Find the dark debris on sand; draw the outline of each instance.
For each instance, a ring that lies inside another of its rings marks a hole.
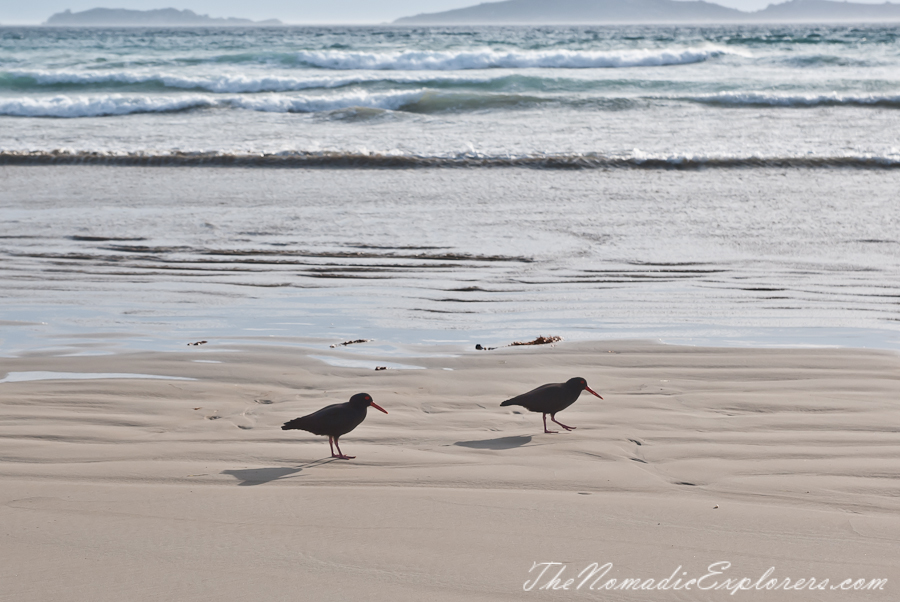
[[[507,347],[516,346],[539,345],[551,344],[562,340],[562,338],[558,336],[539,336],[532,341],[522,342],[517,341],[505,346]],[[476,344],[476,350],[493,350],[498,348],[496,347],[484,347],[480,344]]]
[[[531,341],[523,342],[514,342],[509,345],[510,346],[541,345],[547,344],[551,344],[562,340],[562,338],[558,336],[552,336],[546,337],[542,336],[538,336],[537,338]]]
[[[356,339],[358,340],[347,341],[337,344],[330,345],[331,348],[334,348],[338,346],[345,346],[355,344],[370,342],[373,341],[370,339]]]

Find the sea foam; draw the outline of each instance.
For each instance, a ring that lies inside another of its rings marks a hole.
[[[707,154],[671,154],[647,152],[636,149],[624,154],[589,153],[490,155],[470,152],[444,155],[425,155],[395,151],[385,153],[352,151],[287,151],[275,153],[197,152],[85,152],[72,150],[36,151],[26,152],[0,149],[0,165],[48,165],[59,164],[142,166],[200,166],[285,167],[379,168],[474,168],[589,169],[691,170],[706,169],[762,168],[797,168],[818,169],[839,167],[876,170],[900,168],[900,148],[884,154],[811,155]]]
[[[499,50],[491,48],[464,50],[427,51],[411,50],[387,52],[341,51],[336,50],[304,51],[297,53],[297,62],[314,67],[336,70],[460,70],[506,68],[512,69],[541,68],[585,69],[590,68],[617,68],[680,65],[701,62],[730,53],[726,49],[712,46],[696,48],[675,48],[604,51],[584,50]]]
[[[379,93],[353,91],[333,96],[287,95],[270,94],[247,96],[218,96],[206,94],[160,95],[99,94],[95,95],[59,95],[51,97],[29,97],[0,99],[0,115],[27,117],[47,117],[68,118],[109,116],[142,113],[185,111],[190,109],[233,108],[267,112],[290,112],[303,113],[332,111],[356,107],[389,110],[396,110],[423,97],[425,90],[413,90]]]
[[[69,96],[6,98],[0,99],[0,115],[27,117],[53,117],[66,118],[123,115],[136,113],[169,112],[215,106],[217,102],[213,97],[200,95],[160,96],[161,97],[113,94],[89,96]]]
[[[688,97],[689,100],[704,103],[737,106],[809,107],[822,106],[883,106],[900,108],[900,94],[858,94],[833,92],[829,93],[816,93],[798,94],[744,91],[740,92],[726,92]]]

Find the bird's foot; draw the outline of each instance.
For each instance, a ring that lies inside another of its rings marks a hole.
[[[552,431],[545,429],[544,433],[547,434],[558,434],[558,431]]]
[[[332,454],[332,458],[339,459],[349,460],[355,458],[355,456],[351,456],[340,454]]]
[[[561,423],[554,418],[556,417],[551,417],[552,422],[553,422],[565,429],[565,430],[570,431],[575,429],[577,427],[571,427],[562,423]]]

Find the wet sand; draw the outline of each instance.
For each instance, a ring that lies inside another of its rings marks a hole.
[[[836,349],[713,349],[634,342],[577,343],[463,352],[451,347],[402,362],[425,370],[342,368],[312,358],[303,346],[219,345],[213,341],[181,352],[57,357],[45,353],[3,359],[0,377],[0,515],[2,600],[511,600],[529,596],[563,600],[891,600],[897,597],[896,567],[900,564],[900,482],[896,479],[900,447],[900,358],[893,353]],[[543,591],[551,573],[524,592],[545,561],[566,564],[560,586],[594,562],[613,566],[596,587],[611,579],[701,578],[711,565],[726,560],[732,567],[704,584],[748,577],[754,583],[774,566],[773,578],[829,580],[829,587],[849,579],[889,579],[877,591],[743,591],[683,589],[652,592],[578,589]],[[330,460],[326,438],[278,428],[284,422],[364,390],[391,413],[374,412],[341,442],[352,461]],[[557,417],[577,431],[543,435],[540,416],[498,404],[536,385],[582,375],[606,400],[586,395]],[[41,372],[169,376],[180,379],[107,378],[36,380]],[[352,351],[339,348],[314,354],[346,359]],[[366,357],[358,345],[351,357]]]
[[[91,342],[107,350],[168,350],[167,341],[266,335],[376,339],[407,344],[453,339],[490,345],[548,333],[574,340],[645,339],[676,344],[753,347],[829,345],[900,350],[900,243],[898,239],[900,170],[722,169],[687,170],[393,169],[266,169],[96,166],[0,166],[0,319],[45,324],[0,331],[0,356],[38,350],[71,336],[106,335]]]

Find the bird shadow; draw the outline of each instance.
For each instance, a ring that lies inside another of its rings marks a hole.
[[[333,462],[335,458],[325,458],[295,467],[275,467],[251,469],[244,469],[224,470],[219,474],[226,474],[234,477],[239,481],[238,486],[251,486],[258,485],[282,479],[301,472],[305,469],[323,465]]]
[[[493,439],[466,441],[458,441],[453,444],[459,446],[476,449],[482,449],[503,450],[516,448],[531,442],[532,436],[508,436],[510,437],[495,438]]]

